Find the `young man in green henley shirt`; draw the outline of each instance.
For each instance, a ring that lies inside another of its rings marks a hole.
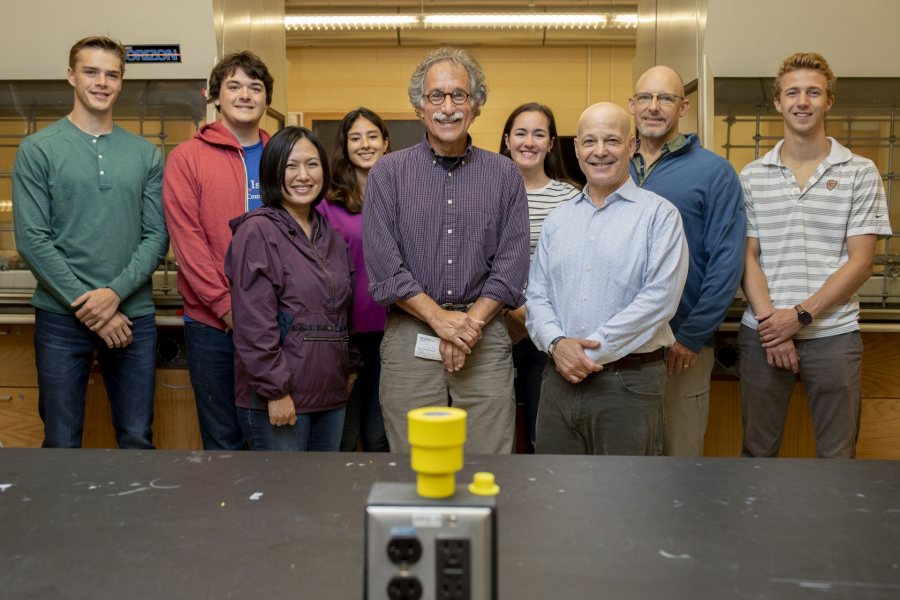
[[[77,42],[70,51],[67,80],[74,89],[74,107],[67,116],[22,141],[13,170],[13,206],[17,248],[38,281],[32,300],[35,310],[35,349],[39,389],[39,411],[44,423],[44,447],[81,447],[86,387],[91,366],[96,354],[110,401],[117,441],[121,448],[152,448],[152,433],[156,332],[150,277],[167,251],[168,240],[161,205],[161,159],[153,145],[113,124],[112,109],[123,83],[125,51],[120,43],[105,37],[88,37]]]

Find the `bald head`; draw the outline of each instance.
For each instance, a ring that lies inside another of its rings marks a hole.
[[[678,129],[679,119],[687,113],[689,102],[685,97],[684,82],[680,75],[669,66],[659,65],[647,70],[636,82],[634,94],[629,100],[629,109],[633,116],[641,141],[641,153],[647,150],[645,144],[656,148],[676,137],[679,133]]]
[[[629,177],[630,160],[635,148],[635,140],[632,134],[628,114],[619,106],[609,103],[600,103],[591,106],[584,111],[579,119],[575,147],[580,167],[584,173],[588,183],[586,192],[597,206],[603,206],[608,195],[616,191]]]
[[[669,67],[664,65],[659,65],[651,68],[644,72],[638,80],[635,86],[635,92],[652,91],[663,91],[684,97],[684,83],[682,78],[676,71]]]
[[[584,110],[579,119],[577,129],[577,133],[580,138],[582,134],[583,129],[587,128],[594,124],[601,122],[617,129],[626,139],[630,134],[630,120],[627,112],[619,106],[608,102],[602,102],[590,106]]]

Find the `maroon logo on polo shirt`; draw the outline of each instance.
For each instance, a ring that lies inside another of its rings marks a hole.
[[[837,185],[838,181],[834,179],[830,179],[826,182],[826,186],[829,191],[833,190]]]

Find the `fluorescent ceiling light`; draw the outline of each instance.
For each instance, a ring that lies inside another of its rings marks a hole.
[[[594,14],[564,14],[531,13],[527,14],[444,14],[426,15],[423,20],[426,26],[445,27],[459,27],[480,28],[489,27],[562,28],[593,28],[604,27],[608,21],[606,15]]]
[[[284,22],[287,29],[299,29],[303,30],[318,29],[372,29],[409,27],[418,24],[419,20],[416,16],[408,15],[336,15],[330,16],[324,15],[320,16],[285,16]]]
[[[414,15],[293,15],[284,17],[286,29],[297,30],[346,29],[381,29],[404,28],[442,28],[478,29],[487,28],[497,29],[512,28],[541,29],[588,29],[606,28],[609,24],[619,28],[637,28],[639,17],[635,14],[604,14],[594,13],[572,14],[537,13],[509,14],[446,14]]]
[[[621,26],[636,28],[639,22],[639,18],[637,14],[626,14],[622,13],[624,14],[619,14],[614,17],[613,21],[616,25]]]

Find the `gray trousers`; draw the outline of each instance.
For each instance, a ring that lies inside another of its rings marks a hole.
[[[536,430],[536,454],[658,455],[661,450],[662,416],[666,382],[666,368],[663,360],[644,364],[640,370],[619,370],[609,367],[603,371],[591,375],[578,384],[569,383],[557,372],[551,359],[544,371]]]
[[[463,369],[452,373],[446,371],[442,362],[415,357],[414,350],[418,333],[434,336],[433,330],[420,320],[401,313],[390,313],[388,318],[381,349],[382,368],[379,393],[391,452],[409,452],[407,424],[407,413],[412,409],[429,406],[454,406],[467,411],[466,427],[467,441],[464,449],[466,453],[512,453],[515,429],[515,407],[511,342],[503,317],[499,315],[484,326],[482,338],[467,357]]]
[[[858,331],[828,337],[795,341],[799,359],[800,377],[807,393],[814,432],[817,456],[827,458],[838,457],[854,459],[859,431],[861,404],[861,374],[862,340]],[[769,365],[757,331],[742,325],[738,336],[744,433],[743,456],[772,457],[778,454],[783,435],[786,416],[796,377],[792,371]]]

